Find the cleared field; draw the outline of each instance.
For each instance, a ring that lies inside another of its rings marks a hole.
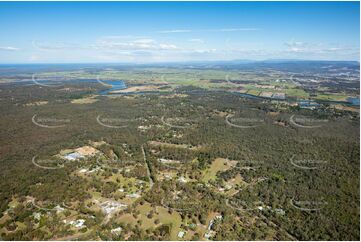
[[[160,87],[158,86],[148,85],[146,86],[135,86],[120,90],[112,91],[109,93],[121,93],[136,92],[153,91],[158,91]],[[168,89],[171,87],[167,87]],[[166,87],[165,85],[164,87]]]
[[[156,227],[163,224],[172,224],[172,229],[171,231],[170,240],[178,240],[177,236],[182,222],[180,214],[178,212],[174,211],[170,214],[166,208],[157,206],[155,209],[153,209],[149,203],[145,203],[142,205],[137,206],[135,210],[140,213],[135,217],[130,214],[124,214],[117,218],[117,221],[125,223],[129,223],[135,226],[139,220],[140,222],[140,227],[144,229],[148,229]],[[152,210],[156,210],[153,215],[150,219],[148,215]],[[158,224],[154,221],[159,220]]]
[[[317,97],[317,99],[321,100],[334,101],[347,101],[347,97],[348,99],[349,97],[348,95],[340,94],[318,94]]]
[[[25,104],[25,106],[40,106],[48,104],[48,101],[36,101],[38,102],[34,102]]]
[[[88,96],[90,97],[86,97],[79,99],[75,99],[70,102],[73,104],[90,104],[98,101],[98,99],[96,99],[96,96]]]
[[[210,167],[203,172],[203,176],[202,180],[205,182],[207,182],[211,180],[215,180],[217,172],[221,171],[225,171],[229,169],[234,166],[237,162],[238,161],[231,161],[227,159],[221,158],[216,158],[212,163]]]
[[[285,92],[287,96],[289,96],[301,98],[308,98],[309,96],[309,94],[302,89],[284,89],[283,91]]]
[[[258,90],[248,90],[247,94],[254,95],[254,96],[258,96],[260,93],[260,91]]]

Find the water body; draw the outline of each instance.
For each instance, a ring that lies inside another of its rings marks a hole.
[[[249,94],[243,93],[237,93],[235,93],[240,95],[238,96],[240,96],[252,99],[260,100],[267,99],[265,98]]]
[[[360,98],[358,97],[351,97],[346,100],[352,104],[352,105],[356,106],[360,106]]]
[[[300,100],[298,103],[300,108],[316,108],[320,106],[320,104],[315,102],[316,101],[308,100]]]
[[[252,99],[263,100],[271,100],[286,101],[286,98],[279,98],[267,97],[257,96],[250,94],[245,93],[241,93],[233,92],[236,94],[240,95],[240,96]]]
[[[104,80],[100,81],[105,84],[104,86],[106,89],[98,92],[99,95],[122,95],[117,93],[110,93],[110,92],[118,90],[126,89],[127,87],[125,82],[121,80]],[[328,101],[322,100],[322,102],[328,103],[343,104],[347,104],[355,106],[360,106],[360,97],[349,97],[346,102],[334,101]],[[252,99],[262,100],[266,99],[271,100],[289,100],[287,99],[280,99],[261,97],[249,94],[243,93],[238,93],[240,96]],[[38,80],[38,83],[46,85],[63,85],[68,82],[59,82],[52,80]],[[124,94],[142,94],[159,93],[168,94],[171,92],[148,91],[143,92],[133,92],[121,93]],[[80,79],[75,81],[78,82],[97,83],[102,84],[94,79]],[[20,82],[7,83],[10,84],[23,84],[27,85],[36,84],[32,81],[18,81]],[[205,91],[196,90],[188,93],[205,93]],[[302,105],[307,106],[311,105],[301,99]],[[309,102],[314,102],[318,107],[319,103],[314,100],[306,100]],[[183,93],[181,90],[179,93]]]
[[[101,95],[111,95],[111,93],[110,92],[118,90],[126,89],[127,87],[124,81],[120,80],[113,80],[111,81],[101,81],[107,85],[111,85],[108,88],[108,89],[103,90],[98,93]]]
[[[36,83],[32,81],[23,81],[8,83],[18,85],[18,84],[23,85],[35,85],[38,83],[40,85],[54,86],[62,86],[67,84],[76,83],[86,83],[103,84],[106,89],[102,90],[99,91],[98,94],[103,95],[112,95],[111,91],[126,89],[127,87],[124,81],[120,80],[105,80],[100,81],[100,82],[95,79],[87,79],[67,80],[68,81],[60,80],[61,81],[55,80],[40,79],[36,80],[37,83]]]

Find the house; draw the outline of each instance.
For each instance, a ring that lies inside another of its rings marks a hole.
[[[279,99],[284,100],[286,98],[285,93],[274,93],[272,96],[273,99]]]
[[[99,153],[100,152],[96,149],[90,146],[85,146],[81,147],[74,149],[72,153],[65,154],[64,157],[66,159],[70,161],[72,161],[83,158],[91,156],[93,156]]]
[[[216,220],[222,220],[223,218],[223,216],[222,215],[218,215],[213,218],[215,219],[210,220],[207,230],[208,228],[209,232],[211,230],[213,225]]]
[[[279,209],[274,209],[274,213],[275,212],[280,215],[285,215],[285,211],[282,209],[277,208]]]
[[[211,237],[215,236],[216,232],[211,230],[212,231],[207,231],[204,236],[206,239],[210,239]]]
[[[64,156],[64,158],[70,161],[74,161],[78,159],[84,158],[84,156],[77,152],[73,152],[73,153],[68,154]]]
[[[233,186],[230,184],[226,184],[225,187],[226,190],[228,190],[232,189]]]
[[[85,227],[85,221],[84,219],[80,219],[67,222],[66,218],[65,220],[62,221],[66,224],[67,223],[68,223],[73,226],[77,228],[80,228]]]
[[[113,201],[106,201],[100,204],[100,205],[104,213],[107,214],[107,215],[120,210],[123,209],[127,208],[127,205],[119,202]]]
[[[119,235],[123,229],[121,228],[123,227],[116,227],[118,228],[111,229],[111,233],[117,235]]]
[[[186,232],[182,231],[179,231],[178,236],[178,238],[183,238],[185,236]]]
[[[182,176],[177,180],[182,183],[186,183],[188,181]]]
[[[318,103],[306,100],[305,101],[301,101],[298,103],[300,108],[304,109],[308,109],[313,110],[319,107],[321,105],[319,104]]]
[[[41,213],[35,212],[34,211],[33,216],[36,221],[40,221],[41,217]]]
[[[55,207],[53,208],[55,209],[57,214],[61,213],[61,212],[65,211],[65,209],[58,205]]]
[[[137,193],[133,193],[131,194],[127,194],[126,197],[134,198],[138,198],[142,196],[141,195]]]

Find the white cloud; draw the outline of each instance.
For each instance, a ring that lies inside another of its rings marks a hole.
[[[46,43],[37,43],[33,42],[33,46],[39,51],[33,53],[32,61],[65,58],[68,60],[105,60],[123,62],[153,62],[160,61],[165,62],[169,61],[214,60],[253,59],[261,60],[270,58],[319,59],[349,59],[349,56],[359,56],[359,49],[355,47],[345,46],[336,44],[312,43],[292,40],[285,43],[276,49],[270,49],[265,46],[241,42],[233,47],[225,45],[215,45],[205,44],[204,40],[199,38],[191,38],[187,39],[182,42],[176,38],[164,40],[149,37],[139,36],[105,36],[87,44],[71,44],[62,42]],[[222,29],[222,31],[233,31],[233,29]],[[193,46],[189,43],[198,43]],[[6,50],[12,50],[12,48],[6,48]],[[225,43],[230,43],[228,39]],[[49,51],[43,53],[40,51]]]
[[[32,40],[32,44],[36,49],[44,51],[55,51],[71,49],[73,50],[76,49],[84,49],[84,46],[78,44],[63,42],[51,42],[47,43],[43,42],[44,43],[33,41]]]
[[[7,46],[8,47],[1,47],[0,45],[0,51],[16,51],[21,50],[19,48]]]
[[[195,53],[214,53],[218,50],[216,49],[197,49],[192,51]]]
[[[190,42],[202,44],[204,43],[204,40],[195,38],[187,40]]]
[[[117,41],[119,40],[109,39],[100,39],[92,46],[96,49],[109,50],[134,50],[132,51],[151,50],[157,51],[164,50],[173,50],[177,49],[177,46],[173,44],[165,43],[158,43],[156,40],[152,39],[141,39],[125,40]]]
[[[41,58],[39,56],[35,55],[31,55],[29,58],[30,61],[39,61]]]
[[[256,31],[260,29],[256,28],[225,28],[223,29],[216,29],[213,31],[219,32],[217,31],[224,32],[231,32],[246,31]]]
[[[288,48],[287,51],[292,52],[303,52],[309,50],[311,46],[307,43],[298,41],[291,40],[293,41],[286,42],[285,44]]]
[[[298,54],[330,54],[345,53],[351,51],[360,50],[349,46],[333,45],[325,43],[314,43],[298,41],[291,40],[293,41],[286,42],[285,44],[287,47],[286,52],[288,52]]]
[[[102,39],[145,39],[150,38],[146,36],[142,36],[128,35],[110,35],[108,36],[103,36]]]
[[[107,36],[97,40],[92,44],[78,44],[61,42],[47,43],[41,43],[33,41],[32,44],[37,50],[58,52],[68,50],[86,50],[90,51],[92,50],[111,51],[115,50],[124,51],[129,50],[133,51],[152,50],[156,51],[167,50],[175,50],[178,48],[176,45],[168,43],[160,43],[153,39],[149,38],[134,38],[127,36]]]
[[[157,33],[182,33],[193,32],[192,30],[184,29],[176,29],[172,30],[167,30],[157,31]]]
[[[179,48],[175,45],[173,44],[172,44],[159,44],[159,46],[161,49],[168,50],[174,50]]]
[[[133,41],[135,42],[133,43],[140,44],[151,44],[155,43],[155,40],[153,39],[138,39]]]
[[[231,32],[248,31],[254,31],[261,30],[258,28],[222,28],[218,29],[203,29],[195,30],[183,29],[167,30],[157,31],[157,33],[167,34],[172,33],[182,33],[199,32]]]

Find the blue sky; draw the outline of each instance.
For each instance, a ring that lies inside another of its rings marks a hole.
[[[92,62],[132,62],[139,63],[181,61],[249,59],[261,60],[266,59],[354,60],[359,60],[360,30],[360,21],[359,2],[89,2],[0,2],[0,63],[69,63]]]

